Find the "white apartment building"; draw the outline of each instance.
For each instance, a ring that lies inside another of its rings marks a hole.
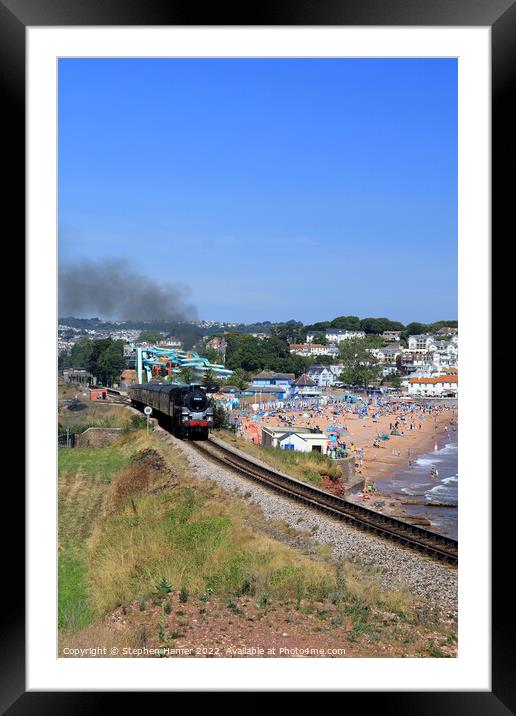
[[[458,367],[458,336],[454,335],[450,340],[436,340],[431,347],[431,353],[433,362],[439,366]]]
[[[328,355],[337,357],[339,355],[339,351],[336,346],[312,343],[306,343],[304,344],[290,344],[289,346],[290,352],[303,357],[314,357],[322,355]]]
[[[433,346],[435,342],[435,337],[431,334],[420,334],[418,335],[413,335],[409,336],[408,341],[408,350],[412,352],[422,353],[426,353],[430,351]]]
[[[344,329],[329,328],[324,331],[326,340],[330,343],[337,344],[344,340],[355,338],[361,338],[365,337],[365,332],[361,331],[351,331]],[[315,335],[322,333],[323,331],[311,331],[307,333],[307,343],[313,343]]]

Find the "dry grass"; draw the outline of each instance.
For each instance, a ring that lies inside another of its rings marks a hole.
[[[91,427],[125,427],[130,424],[133,415],[121,405],[91,401],[80,396],[80,402],[86,406],[84,409],[76,411],[70,409],[65,405],[60,407],[58,413],[58,422],[61,430],[69,429],[75,432]]]
[[[85,650],[88,658],[104,658],[109,657],[124,658],[124,649],[135,648],[145,645],[145,637],[140,628],[135,625],[120,629],[114,624],[108,622],[101,617],[78,632],[65,632],[60,635],[59,644],[59,656],[64,657],[81,657],[80,649]],[[78,650],[73,653],[64,653],[64,648]],[[92,647],[99,647],[99,652],[92,651]],[[101,650],[107,646],[107,653]],[[117,649],[116,653],[110,650],[113,649]]]
[[[330,609],[338,614],[339,623],[352,624],[352,639],[373,639],[386,623],[417,624],[413,597],[407,592],[384,592],[378,585],[377,574],[349,562],[336,563],[330,559],[330,550],[323,546],[317,557],[311,557],[267,536],[258,527],[265,519],[256,505],[249,506],[241,498],[231,497],[214,483],[192,479],[185,456],[158,435],[141,432],[123,435],[116,445],[94,450],[91,456],[76,450],[68,450],[60,477],[60,647],[88,648],[96,644],[109,644],[120,648],[137,646],[141,635],[134,624],[126,623],[123,630],[108,616],[117,606],[155,599],[158,584],[164,579],[176,593],[185,588],[192,599],[203,600],[208,593],[221,603],[245,594],[264,604],[293,604],[298,609]]]
[[[95,523],[103,519],[112,481],[129,461],[139,442],[139,437],[125,436],[114,445],[101,449],[90,448],[60,449],[59,455],[58,505],[59,555],[59,593],[58,606],[60,628],[77,629],[88,623],[96,614],[92,606],[88,591],[86,558],[89,548],[89,540]]]
[[[126,503],[122,509],[98,526],[92,539],[89,566],[90,590],[97,608],[102,611],[141,595],[150,594],[163,577],[177,589],[184,587],[192,594],[200,595],[210,589],[217,595],[238,594],[248,582],[254,591],[266,591],[276,598],[294,598],[300,589],[313,598],[325,598],[335,585],[331,570],[325,565],[311,560],[280,543],[255,533],[243,526],[242,517],[243,506],[210,498],[198,490],[198,486],[180,484],[173,491],[150,496],[133,496],[133,504]]]

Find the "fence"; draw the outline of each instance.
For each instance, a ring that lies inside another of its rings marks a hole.
[[[70,432],[71,431],[67,430],[63,433],[58,433],[58,446],[60,447],[71,448],[75,446],[75,434]]]

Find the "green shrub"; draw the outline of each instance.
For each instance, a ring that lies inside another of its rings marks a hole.
[[[147,417],[140,415],[133,415],[130,422],[124,427],[124,433],[132,432],[143,429],[146,429],[147,423]]]
[[[227,604],[227,608],[234,614],[237,615],[243,615],[243,612],[234,601],[230,600]]]
[[[167,581],[164,576],[156,586],[156,590],[157,594],[161,597],[166,597],[172,590],[172,585]]]
[[[266,591],[262,591],[264,592],[261,592],[255,605],[259,608],[263,608],[269,604],[269,599],[268,594]]]

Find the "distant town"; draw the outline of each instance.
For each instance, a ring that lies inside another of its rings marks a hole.
[[[323,390],[350,385],[379,386],[411,396],[458,397],[458,322],[449,319],[428,324],[414,322],[406,325],[384,318],[359,318],[355,316],[341,316],[331,320],[304,326],[301,322],[240,324],[236,322],[198,321],[108,321],[97,318],[64,317],[59,320],[58,331],[59,368],[65,380],[118,386],[123,389],[134,383],[151,380],[168,380],[217,379],[222,390],[245,393],[271,393],[271,398],[284,399],[287,390],[302,389],[303,394],[316,396]],[[184,369],[170,357],[177,353],[190,357],[194,354],[204,357],[206,369],[200,374]],[[214,376],[212,366],[225,377]],[[99,361],[99,347],[104,353],[103,361]],[[156,357],[153,350],[159,354],[159,360],[150,360]]]

